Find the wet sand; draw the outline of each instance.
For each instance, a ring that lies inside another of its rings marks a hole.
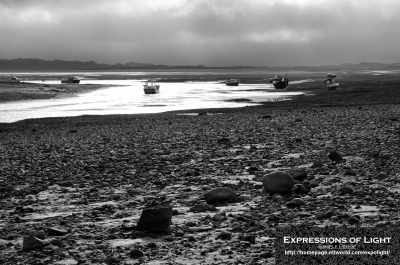
[[[309,226],[395,226],[399,224],[400,174],[400,78],[394,75],[352,75],[338,79],[340,86],[336,91],[328,91],[319,81],[288,86],[287,90],[310,91],[312,95],[298,96],[289,101],[270,102],[260,106],[230,109],[189,110],[149,115],[125,115],[89,116],[27,120],[9,124],[0,124],[0,195],[0,264],[100,264],[275,264],[274,234],[277,227],[290,225]],[[146,206],[169,203],[175,209],[169,234],[162,235],[137,231],[136,226],[142,211]],[[273,171],[305,170],[307,177],[302,180],[295,180],[296,185],[311,188],[306,192],[295,191],[278,199],[263,192],[262,178]],[[228,187],[237,194],[235,200],[214,204],[215,208],[203,207],[198,211],[193,211],[192,207],[206,204],[203,194],[217,187]],[[35,248],[22,251],[23,239],[33,235],[41,240]],[[344,159],[335,162],[327,156],[336,150]],[[60,236],[50,232],[55,225],[63,232]],[[295,198],[303,203],[293,204]]]
[[[108,86],[109,85],[75,84],[38,84],[26,82],[22,82],[18,83],[0,83],[0,103],[5,102],[25,100],[46,99],[50,99],[55,97],[66,96],[70,96],[79,93],[84,93],[100,89]]]

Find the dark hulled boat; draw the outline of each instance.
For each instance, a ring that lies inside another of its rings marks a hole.
[[[279,75],[277,75],[272,78],[270,78],[270,83],[272,83],[276,89],[282,89],[286,88],[289,83],[289,79],[281,76]]]
[[[61,83],[80,83],[80,80],[77,78],[73,76],[72,76],[65,78],[61,80]]]
[[[11,78],[9,79],[0,79],[0,83],[17,83],[21,82],[21,80],[13,75],[11,73]]]
[[[229,86],[238,86],[239,84],[239,80],[237,79],[233,79],[226,81],[226,85]]]
[[[144,90],[145,94],[158,94],[160,90],[160,85],[156,84],[152,81],[148,81],[149,82],[145,82],[143,85]],[[148,83],[150,82],[150,84]]]

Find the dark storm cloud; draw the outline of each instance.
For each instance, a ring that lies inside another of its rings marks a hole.
[[[221,0],[216,1],[204,0],[129,0],[82,0],[57,1],[53,0],[28,0],[10,1],[0,0],[0,31],[2,35],[0,42],[1,58],[31,58],[77,60],[92,60],[105,63],[127,62],[131,61],[160,64],[251,65],[315,65],[365,61],[394,62],[400,61],[399,45],[400,41],[396,30],[400,20],[397,15],[400,5],[395,1],[315,1]]]

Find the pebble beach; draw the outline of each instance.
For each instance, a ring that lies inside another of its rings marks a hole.
[[[345,76],[336,90],[328,91],[320,81],[290,85],[286,90],[307,91],[305,95],[298,96],[286,101],[268,102],[262,105],[241,108],[188,110],[155,114],[88,116],[36,119],[0,124],[0,264],[276,264],[274,241],[276,227],[284,226],[305,226],[314,227],[337,226],[399,226],[400,177],[400,77],[395,74],[377,76],[362,74]],[[150,223],[144,228],[138,224],[144,209],[164,205],[167,213],[172,208],[167,227],[161,233]],[[276,172],[289,177],[293,183],[282,184],[288,191],[276,192],[274,184],[268,184],[267,177]]]

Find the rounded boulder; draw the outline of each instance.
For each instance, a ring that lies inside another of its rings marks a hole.
[[[233,200],[236,198],[236,194],[232,189],[225,187],[220,187],[218,188],[212,189],[211,191],[207,192],[204,196],[205,199],[207,204],[213,204],[219,202],[224,202]]]
[[[264,187],[264,191],[272,195],[276,193],[284,194],[285,193],[290,193],[291,189],[294,187],[295,183],[293,177],[289,174],[285,172],[273,172],[275,173],[271,173],[264,176],[262,181]]]

